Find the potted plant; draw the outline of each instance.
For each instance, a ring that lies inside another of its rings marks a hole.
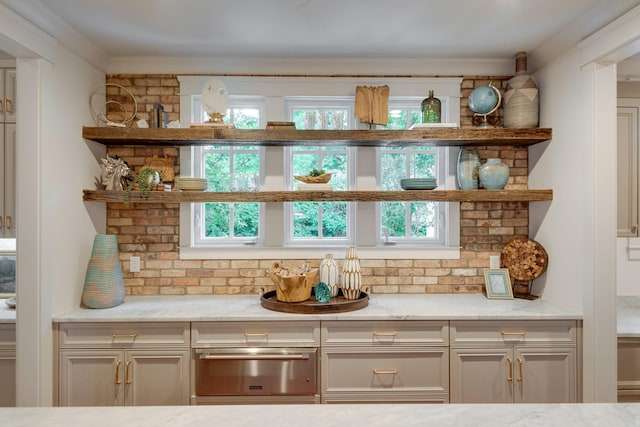
[[[143,167],[134,177],[129,183],[125,189],[124,200],[127,207],[130,196],[132,190],[140,191],[140,195],[145,198],[149,197],[151,191],[163,182],[163,175],[160,170],[152,167]]]
[[[308,174],[303,176],[299,175],[294,175],[294,178],[299,181],[309,184],[313,184],[328,183],[333,175],[326,172],[322,169],[317,169],[315,168],[308,173]]]

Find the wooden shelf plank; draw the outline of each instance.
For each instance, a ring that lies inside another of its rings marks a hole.
[[[384,146],[422,145],[429,146],[527,146],[552,139],[552,130],[547,128],[508,129],[502,128],[483,129],[477,128],[435,128],[408,130],[289,130],[285,129],[269,130],[261,129],[255,130],[220,128],[176,128],[148,129],[105,127],[83,127],[83,137],[106,145],[153,145],[160,146],[169,145],[173,146],[190,145],[245,145],[278,146],[300,145],[315,146],[319,145]]]
[[[191,203],[214,202],[268,202],[325,201],[371,202],[388,201],[428,201],[477,202],[518,202],[549,201],[553,199],[553,191],[549,189],[531,189],[529,190],[418,190],[384,191],[271,191],[245,192],[204,192],[194,191],[152,192],[148,198],[141,197],[139,193],[132,191],[129,202],[134,203]],[[113,202],[124,202],[124,191],[88,190],[83,190],[83,201]]]

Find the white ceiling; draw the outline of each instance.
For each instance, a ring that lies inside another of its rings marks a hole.
[[[52,24],[43,11],[52,11],[112,57],[282,57],[286,58],[329,57],[355,57],[372,58],[395,57],[461,58],[512,58],[517,51],[534,51],[581,19],[589,23],[588,27],[580,26],[580,37],[585,37],[640,2],[630,0],[309,0],[1,0],[5,5],[47,30]]]

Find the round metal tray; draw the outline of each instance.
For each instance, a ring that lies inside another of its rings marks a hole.
[[[291,313],[310,314],[316,314],[346,312],[358,310],[368,306],[369,295],[362,290],[358,299],[354,300],[348,300],[342,294],[341,289],[336,297],[332,297],[330,301],[326,303],[321,303],[317,301],[313,292],[310,299],[306,301],[293,303],[278,301],[276,295],[276,290],[264,293],[261,297],[261,305],[266,308],[275,311]]]

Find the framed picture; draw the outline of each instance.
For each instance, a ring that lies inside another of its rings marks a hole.
[[[485,283],[487,298],[492,299],[513,299],[512,287],[508,269],[504,268],[498,269],[485,269],[484,272]]]

